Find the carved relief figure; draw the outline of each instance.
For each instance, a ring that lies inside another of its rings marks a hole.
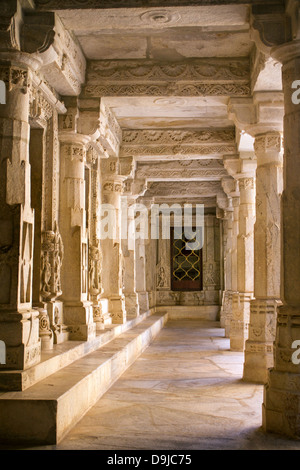
[[[45,251],[41,258],[42,262],[42,280],[41,278],[42,284],[42,289],[41,289],[43,293],[50,293],[51,291],[50,281],[51,279],[51,265],[49,261],[49,253]]]
[[[162,266],[158,268],[157,283],[157,287],[165,287],[166,283],[166,277],[165,270],[163,266]]]

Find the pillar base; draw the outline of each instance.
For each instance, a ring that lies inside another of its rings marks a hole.
[[[265,386],[264,391],[264,402],[262,406],[262,425],[265,432],[271,432],[285,435],[294,438],[300,439],[300,375],[294,373],[277,371],[272,368],[269,372],[268,382]]]
[[[138,292],[138,296],[139,310],[140,314],[146,313],[149,309],[149,303],[148,292]]]
[[[53,332],[50,327],[50,322],[47,310],[47,306],[45,305],[42,307],[37,307],[36,309],[39,313],[39,334],[41,341],[41,350],[51,350],[53,349],[54,341],[54,337]]]
[[[246,343],[245,352],[244,374],[242,378],[246,381],[258,383],[266,383],[268,376],[267,369],[272,368],[274,363],[273,354],[273,343],[275,339],[277,311],[277,307],[281,302],[275,299],[255,299],[251,301],[250,308],[249,338]]]
[[[250,302],[252,299],[252,293],[234,293],[232,297],[232,319],[230,325],[230,349],[234,351],[244,351],[245,347],[246,340],[248,339],[248,330],[250,318]]]
[[[127,318],[135,318],[139,316],[139,305],[138,296],[136,293],[130,294],[126,294],[125,292],[125,302]]]
[[[88,341],[95,338],[96,332],[96,326],[93,320],[93,314],[91,302],[70,303],[64,302],[64,310],[67,326],[68,324],[69,338],[70,340],[81,341]]]
[[[111,316],[109,312],[108,305],[109,304],[108,299],[100,299],[92,306],[93,310],[93,318],[96,325],[96,331],[99,331],[105,329],[105,327],[110,325],[112,324],[112,320]]]
[[[258,342],[247,340],[245,348],[245,359],[243,375],[243,380],[249,382],[261,384],[265,384],[268,379],[268,369],[273,367],[273,342],[267,343]]]
[[[56,300],[47,302],[47,310],[50,321],[51,328],[53,332],[54,338],[54,344],[60,344],[68,340],[69,340],[69,332],[67,326],[63,324],[63,302]]]
[[[109,300],[109,309],[112,319],[112,323],[115,324],[122,324],[126,323],[126,317],[125,298],[122,296],[118,296],[114,297],[110,297]]]
[[[25,370],[39,363],[41,359],[41,341],[39,337],[39,312],[35,310],[22,313],[1,312],[0,321],[1,341],[3,341],[5,345],[5,358],[1,357],[0,366],[0,370]]]

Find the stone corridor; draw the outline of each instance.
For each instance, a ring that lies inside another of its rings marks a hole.
[[[220,328],[218,322],[190,320],[171,320],[147,349],[73,429],[59,445],[55,446],[38,447],[38,449],[79,450],[134,450],[145,449],[168,450],[198,450],[255,449],[266,450],[279,449],[300,450],[300,442],[271,434],[265,434],[261,429],[261,406],[263,398],[263,386],[243,382],[241,378],[243,370],[243,353],[229,351],[229,339],[224,338],[224,330]]]
[[[18,446],[56,446],[61,448],[262,448],[297,447],[299,442],[284,439],[300,437],[300,361],[293,355],[300,338],[300,0],[0,0],[0,443]],[[201,319],[212,323],[195,323]]]

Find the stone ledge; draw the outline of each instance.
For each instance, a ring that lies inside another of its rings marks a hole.
[[[111,325],[104,330],[97,332],[97,337],[90,341],[70,341],[54,346],[54,349],[48,352],[44,351],[42,353],[41,362],[26,370],[12,371],[0,371],[0,391],[24,391],[38,382],[46,378],[84,356],[94,351],[100,347],[106,344],[129,329],[134,327],[154,312],[150,310],[136,318],[130,320],[122,325]]]
[[[166,312],[160,314],[152,315],[130,330],[124,333],[106,345],[84,357],[40,382],[24,392],[13,392],[3,393],[0,397],[0,438],[2,442],[29,444],[57,444],[98,400],[147,347],[163,327],[169,317]]]

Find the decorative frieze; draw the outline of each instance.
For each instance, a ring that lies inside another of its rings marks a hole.
[[[201,80],[226,81],[232,80],[237,81],[242,80],[247,81],[249,77],[249,61],[246,59],[216,59],[209,58],[207,59],[194,59],[193,61],[177,62],[170,63],[156,62],[152,60],[135,60],[93,61],[89,63],[88,70],[88,82],[101,79],[101,81],[120,82],[127,82],[134,79],[138,83],[142,83],[146,80],[158,81],[171,80],[188,80],[197,81]]]
[[[87,96],[97,97],[116,96],[183,96],[187,97],[200,96],[250,96],[250,85],[246,84],[232,84],[224,83],[212,84],[208,83],[198,84],[179,84],[173,83],[171,84],[155,84],[151,85],[139,84],[125,84],[127,85],[117,84],[97,85],[89,84],[85,87],[84,92]]]
[[[87,73],[87,81],[84,90],[85,95],[98,97],[109,96],[207,96],[212,95],[223,96],[247,96],[250,92],[250,67],[248,59],[213,59],[194,59],[170,64],[151,60],[93,61],[89,63]]]
[[[169,129],[165,130],[163,129],[125,130],[124,129],[122,137],[123,145],[129,146],[142,145],[170,145],[172,146],[180,144],[191,144],[193,145],[207,143],[233,143],[235,140],[235,128],[229,128],[225,129],[202,129],[196,130],[174,129],[176,130]]]
[[[236,153],[236,144],[221,144],[193,145],[188,145],[184,146],[179,144],[175,146],[159,146],[161,145],[153,146],[123,146],[121,149],[121,157],[132,156],[141,158],[144,157],[158,156],[162,156],[188,157],[193,155],[200,156],[217,155],[232,154]]]
[[[154,180],[166,179],[173,180],[194,179],[213,180],[220,179],[226,176],[227,172],[223,166],[222,160],[192,160],[188,161],[180,161],[149,163],[143,163],[139,162],[137,165],[136,176],[139,180],[143,178],[149,181]],[[182,164],[187,162],[187,165]]]
[[[146,197],[162,196],[172,196],[191,197],[200,196],[200,197],[204,195],[208,197],[215,195],[219,192],[222,192],[222,190],[219,182],[212,181],[208,182],[198,182],[193,181],[189,182],[181,182],[180,186],[177,182],[152,182],[148,184],[148,188],[145,194]]]

